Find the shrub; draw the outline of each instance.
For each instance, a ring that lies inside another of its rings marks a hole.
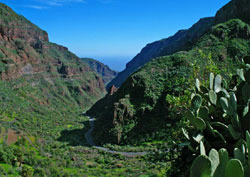
[[[200,85],[199,79],[196,82],[196,92],[192,96],[190,111],[187,112],[186,117],[189,121],[191,125],[191,129],[187,131],[183,129],[184,134],[189,141],[187,145],[192,152],[196,154],[201,153],[194,161],[191,170],[191,176],[193,177],[208,176],[219,177],[227,176],[225,177],[242,176],[250,176],[250,163],[247,152],[250,147],[250,136],[248,131],[250,126],[250,113],[249,109],[250,97],[250,57],[244,57],[243,62],[242,69],[238,69],[237,72],[240,83],[234,82],[234,86],[232,89],[228,89],[226,83],[220,75],[215,76],[210,73],[210,81],[209,88]],[[209,156],[206,156],[206,150],[210,150]]]

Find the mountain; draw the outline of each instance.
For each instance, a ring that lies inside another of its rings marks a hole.
[[[179,31],[174,35],[168,38],[157,41],[149,44],[145,47],[143,48],[141,52],[137,55],[128,63],[127,64],[125,70],[121,71],[116,78],[111,81],[108,85],[108,88],[115,84],[116,87],[120,87],[122,83],[126,80],[128,76],[134,72],[146,63],[154,58],[158,57],[159,56],[163,56],[172,54],[178,51],[185,50],[185,47],[191,44],[211,28],[213,23],[214,23],[214,18],[212,17],[208,17],[210,18],[205,18],[201,19],[195,24],[190,28],[187,30],[181,30]]]
[[[190,29],[180,31],[174,36],[149,45],[147,50],[137,56],[143,60],[136,59],[127,66],[133,70],[118,90],[113,86],[108,94],[103,98],[106,91],[101,74],[103,70],[101,65],[94,61],[87,64],[63,46],[50,42],[47,33],[0,2],[0,164],[0,176],[143,176],[169,176],[165,174],[171,169],[177,173],[186,170],[180,167],[175,169],[172,163],[178,163],[175,158],[179,153],[179,136],[183,137],[181,124],[187,124],[183,114],[189,107],[194,84],[198,85],[197,78],[208,86],[207,78],[210,72],[223,75],[223,87],[227,87],[225,80],[230,80],[238,67],[243,56],[250,54],[250,27],[247,14],[250,8],[246,0],[234,0],[219,11],[215,18],[208,18],[202,19]],[[100,146],[97,150],[88,146],[85,136],[94,129],[95,143],[102,144],[110,143],[129,144],[133,146],[122,146],[106,145],[110,150]],[[82,112],[102,97],[87,113],[97,120],[89,122],[88,118],[83,116]],[[135,145],[140,145],[139,154],[149,150],[154,151],[142,157],[134,157],[134,151],[139,151]],[[132,153],[115,154],[115,148],[123,152],[124,148]],[[238,81],[233,79],[234,85]],[[100,71],[98,75],[94,70]],[[205,94],[203,99],[208,99]],[[187,159],[180,158],[183,162]],[[99,152],[104,149],[108,151]],[[236,17],[241,19],[231,19]],[[214,106],[210,106],[212,111]]]
[[[74,118],[71,117],[87,109],[97,100],[104,96],[106,92],[104,83],[102,78],[87,65],[82,62],[78,57],[69,51],[66,47],[49,42],[48,34],[22,16],[18,15],[9,7],[1,3],[0,6],[0,93],[0,116],[6,113],[20,115],[20,117],[11,124],[6,125],[5,130],[12,127],[18,130],[35,135],[44,136],[53,130],[51,127],[60,125],[65,126],[63,122]],[[35,128],[37,125],[45,127],[40,129]],[[37,122],[32,121],[35,116]],[[20,118],[25,117],[26,121]],[[41,129],[45,130],[41,134]],[[5,125],[3,122],[1,125]]]
[[[170,55],[178,51],[186,50],[186,46],[190,45],[194,42],[211,28],[215,24],[223,23],[231,19],[237,18],[248,23],[250,20],[250,14],[249,10],[250,2],[247,0],[233,0],[226,5],[217,12],[215,17],[205,18],[202,19],[195,24],[188,30],[180,30],[174,35],[168,38],[157,41],[149,44],[143,48],[141,52],[132,59],[126,66],[125,70],[121,71],[116,78],[109,83],[107,87],[109,88],[113,85],[120,87],[123,82],[128,78],[128,76],[134,72],[146,63],[152,59],[157,57],[162,56]]]
[[[160,167],[147,162],[140,157],[135,157],[131,158],[110,153],[100,152],[89,146],[84,134],[89,131],[89,119],[81,114],[94,103],[105,95],[106,91],[103,78],[80,59],[63,46],[49,42],[48,34],[22,16],[18,15],[10,8],[0,2],[0,119],[0,176],[16,176],[35,177],[56,176],[60,177],[81,176],[163,176],[165,164]],[[100,64],[96,69],[103,68]]]
[[[90,68],[94,70],[97,73],[103,78],[103,82],[106,84],[107,84],[113,79],[117,76],[118,72],[111,69],[106,65],[105,65],[102,63],[94,59],[88,58],[81,58],[81,62],[82,61],[90,66]]]
[[[35,87],[39,87],[46,84],[51,87],[60,87],[60,93],[73,99],[74,102],[86,108],[97,99],[101,97],[105,93],[102,79],[85,64],[75,55],[69,51],[66,47],[49,42],[48,35],[47,33],[36,26],[23,17],[18,15],[3,3],[0,6],[0,76],[2,81],[16,82],[16,80],[26,80],[27,84]],[[24,83],[20,84],[16,87],[25,87]],[[44,88],[48,93],[50,92],[49,87]],[[68,86],[70,82],[72,82],[72,86]],[[81,98],[76,98],[79,96],[84,96]],[[56,85],[59,83],[60,81],[60,85]]]
[[[232,20],[222,24],[219,24],[193,44],[190,50],[183,52],[178,52],[172,55],[160,57],[153,60],[131,75],[113,95],[107,95],[93,106],[87,113],[96,118],[94,134],[97,143],[129,143],[144,142],[150,140],[153,136],[157,140],[163,140],[168,131],[166,124],[175,125],[179,119],[172,120],[177,117],[176,112],[181,112],[178,108],[175,112],[171,112],[171,107],[177,106],[178,100],[184,98],[177,96],[182,96],[187,99],[190,96],[183,93],[189,92],[186,88],[191,88],[197,76],[201,80],[208,77],[209,72],[220,73],[227,78],[233,73],[235,73],[237,64],[240,58],[250,54],[250,26],[239,20]],[[182,107],[189,102],[186,100],[182,100]],[[168,96],[170,100],[165,101]]]
[[[221,73],[224,77],[229,79],[236,70],[242,57],[250,54],[250,24],[239,19],[231,20],[213,26],[207,25],[210,29],[204,35],[199,35],[193,43],[186,43],[187,45],[182,48],[187,50],[169,55],[158,57],[149,62],[128,77],[124,83],[120,87],[117,92],[112,95],[108,94],[94,105],[88,112],[89,115],[97,118],[94,131],[95,141],[101,144],[106,143],[133,144],[151,141],[161,141],[172,136],[166,125],[170,125],[176,131],[175,127],[182,118],[181,113],[189,101],[191,90],[196,78],[202,80],[206,80],[210,72],[217,73]],[[227,5],[221,9],[233,8],[239,8],[240,7]],[[182,31],[176,34],[182,35],[186,32]],[[159,49],[158,54],[166,50]],[[110,85],[120,76],[118,75]],[[246,8],[250,9],[249,4]],[[241,15],[237,16],[241,19]],[[242,3],[247,1],[242,0]],[[176,132],[171,133],[176,134]]]
[[[250,11],[249,13],[250,1],[248,0],[233,0],[231,1],[217,12],[215,18],[215,24],[217,24],[225,22],[229,20],[229,19],[233,19],[237,18],[240,19],[245,22],[248,23],[250,22]]]

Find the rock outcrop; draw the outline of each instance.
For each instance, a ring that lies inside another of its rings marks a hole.
[[[114,85],[110,87],[110,89],[108,93],[111,95],[112,95],[119,90],[117,89]]]
[[[225,22],[231,19],[240,19],[245,22],[248,23],[250,23],[250,1],[248,0],[233,0],[231,1],[217,12],[215,18],[215,24],[217,24]]]
[[[90,66],[90,68],[94,70],[97,73],[103,78],[103,82],[106,84],[107,84],[113,79],[117,76],[118,72],[111,69],[106,65],[94,59],[88,58],[81,58],[81,60],[85,63]]]
[[[163,141],[166,137],[168,129],[165,125],[170,125],[175,127],[177,122],[184,116],[181,113],[185,110],[179,110],[179,107],[185,107],[189,100],[190,96],[188,93],[193,86],[197,77],[201,79],[208,78],[210,72],[219,73],[227,78],[236,73],[236,68],[239,68],[239,61],[242,57],[250,54],[250,49],[249,45],[250,37],[250,25],[238,19],[234,19],[227,22],[213,26],[208,32],[199,38],[191,45],[186,46],[189,50],[185,51],[181,51],[171,55],[159,57],[154,59],[129,76],[125,82],[121,86],[113,95],[108,94],[94,105],[87,113],[97,119],[93,133],[95,140],[101,144],[106,143],[131,144],[147,142],[153,140]]]
[[[119,73],[117,77],[110,82],[107,87],[109,88],[113,85],[117,86],[115,87],[120,87],[122,83],[126,80],[128,76],[134,72],[146,63],[155,58],[159,56],[163,56],[172,54],[178,51],[184,50],[188,49],[185,47],[191,44],[197,39],[200,37],[211,28],[214,22],[214,17],[209,17],[211,18],[205,18],[201,19],[195,24],[190,28],[187,30],[181,30],[179,31],[174,35],[168,38],[164,39],[148,44],[142,49],[140,53],[133,58],[126,66],[126,69]]]
[[[171,37],[157,41],[147,45],[145,48],[126,65],[126,69],[119,73],[117,77],[109,83],[108,88],[113,85],[120,87],[122,83],[126,80],[128,76],[134,72],[146,63],[152,59],[156,57],[170,55],[178,51],[187,50],[187,46],[191,45],[193,43],[200,37],[208,31],[214,25],[225,22],[231,19],[240,19],[246,23],[250,23],[250,0],[232,0],[218,11],[215,17],[205,18],[202,19],[195,24],[188,30],[181,30]]]
[[[42,30],[38,27],[22,16],[21,16],[17,14],[9,7],[2,3],[0,3],[0,35],[6,39],[12,40],[17,39],[24,39],[28,43],[35,43],[39,41],[49,41],[48,35],[46,31]]]
[[[24,87],[31,84],[35,87],[43,87],[44,83],[58,87],[58,95],[62,94],[71,99],[81,106],[86,108],[100,98],[106,93],[105,86],[101,77],[87,65],[82,62],[78,57],[69,51],[67,47],[49,42],[49,38],[47,33],[23,17],[17,14],[10,8],[0,2],[0,77],[2,81],[15,82],[18,80],[25,80],[25,82],[16,87]],[[48,87],[46,92],[50,93],[52,90]]]

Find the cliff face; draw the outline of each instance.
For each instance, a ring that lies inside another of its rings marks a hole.
[[[111,69],[106,65],[105,65],[102,63],[96,60],[89,58],[81,58],[81,62],[82,61],[88,65],[92,69],[102,77],[104,83],[107,84],[113,79],[117,76],[118,72]]]
[[[58,87],[58,89],[53,88],[58,91],[57,94],[65,96],[75,103],[85,108],[85,109],[93,103],[105,93],[105,86],[101,77],[96,73],[87,65],[81,62],[79,58],[68,50],[66,47],[49,42],[48,34],[23,17],[18,15],[4,4],[0,4],[0,77],[2,81],[8,81],[8,83],[15,83],[21,80],[26,82],[19,82],[18,87],[24,87],[31,85],[35,88],[43,89],[50,93],[52,88],[46,87],[43,86],[47,84],[54,87]]]
[[[116,87],[120,87],[122,83],[126,80],[129,75],[134,72],[139,68],[152,59],[159,56],[169,55],[174,53],[178,51],[185,50],[187,45],[191,44],[206,32],[212,27],[214,20],[214,18],[210,17],[212,18],[204,18],[199,21],[190,28],[191,29],[186,30],[182,30],[178,31],[175,35],[168,38],[157,41],[147,45],[145,48],[143,48],[141,52],[136,56],[126,65],[126,69],[119,73],[117,77],[108,84],[108,88],[115,84]]]
[[[245,22],[250,23],[250,1],[248,0],[232,0],[226,5],[218,11],[215,17],[215,23],[217,24],[225,22],[229,20],[230,19],[240,19]]]
[[[191,95],[186,94],[187,89],[193,86],[195,78],[205,79],[210,72],[220,73],[226,77],[235,73],[237,63],[235,59],[240,59],[244,56],[250,54],[250,29],[249,25],[250,11],[250,0],[233,0],[218,11],[215,18],[208,18],[202,19],[189,29],[180,31],[173,36],[153,43],[146,46],[132,61],[128,63],[126,69],[120,73],[108,86],[115,85],[121,88],[112,95],[108,95],[93,106],[88,113],[98,118],[95,129],[95,137],[97,142],[102,143],[112,142],[115,143],[129,143],[144,142],[152,139],[162,141],[167,134],[163,131],[167,131],[166,124],[174,126],[179,117],[176,112],[180,111],[177,105],[178,101],[183,99],[182,106],[189,101],[184,99]],[[177,110],[171,110],[172,106]],[[177,119],[172,121],[173,117]],[[98,136],[102,136],[101,140]],[[180,120],[182,115],[179,115]]]
[[[196,41],[200,37],[208,31],[213,25],[225,22],[231,19],[240,19],[246,23],[250,23],[250,0],[233,0],[219,10],[214,19],[213,17],[209,18],[204,18],[195,24],[188,30],[182,30],[178,32],[173,36],[165,39],[148,44],[145,48],[126,65],[126,69],[119,73],[117,77],[108,84],[108,88],[114,85],[119,88],[123,82],[127,79],[127,77],[138,69],[153,58],[161,56],[170,55],[178,51],[181,51],[189,49],[187,47]]]
[[[0,3],[0,33],[2,37],[5,37],[9,39],[24,39],[29,43],[35,43],[38,41],[49,41],[47,32],[42,30],[22,16],[20,16],[17,14],[10,8],[4,4]]]
[[[246,55],[250,55],[250,49],[249,44],[250,38],[249,15],[250,9],[249,4],[250,0],[233,0],[218,11],[215,18],[208,18],[202,19],[189,29],[180,31],[173,36],[147,45],[132,61],[128,63],[126,69],[120,73],[107,87],[114,85],[121,87],[112,95],[109,94],[98,102],[87,112],[91,115],[97,118],[94,133],[97,142],[102,143],[132,143],[150,141],[151,139],[162,141],[167,133],[166,123],[174,126],[178,119],[176,112],[180,111],[176,103],[178,99],[183,100],[182,107],[189,101],[184,98],[191,98],[184,92],[194,84],[195,78],[206,79],[210,72],[220,73],[227,77],[235,72],[237,63],[235,59],[239,59]],[[231,20],[236,18],[242,20]],[[171,110],[174,106],[176,110]],[[176,120],[172,120],[174,116]]]
[[[121,87],[112,95],[108,95],[96,103],[87,113],[97,118],[94,133],[97,142],[102,143],[128,143],[145,142],[153,138],[160,141],[164,139],[164,131],[167,131],[166,124],[174,126],[177,120],[172,120],[172,117],[179,118],[175,113],[179,111],[175,103],[177,99],[184,99],[182,106],[188,102],[185,97],[189,98],[190,95],[186,95],[185,91],[192,86],[196,78],[205,79],[210,72],[220,73],[226,77],[236,72],[237,64],[236,59],[240,59],[244,56],[250,54],[250,49],[249,45],[250,37],[250,29],[249,25],[250,11],[249,0],[233,0],[218,11],[215,18],[204,18],[187,30],[180,31],[173,36],[153,43],[146,46],[132,61],[128,63],[126,69],[120,73],[108,86],[115,85]],[[174,111],[170,108],[174,106],[177,110]],[[233,19],[242,19],[240,20],[231,20]],[[162,57],[154,58],[158,56],[164,56]]]
[[[237,64],[236,60],[250,54],[250,49],[249,45],[250,39],[250,26],[239,20],[231,20],[227,22],[216,26],[200,38],[192,45],[188,46],[189,50],[184,52],[178,52],[172,55],[157,58],[149,62],[137,71],[129,76],[127,80],[122,85],[113,95],[108,94],[94,105],[87,113],[96,118],[97,118],[93,135],[98,143],[129,143],[133,144],[135,143],[149,141],[153,139],[161,141],[164,140],[168,130],[166,126],[168,124],[175,126],[177,121],[179,121],[178,117],[181,119],[183,115],[179,114],[180,110],[178,110],[177,100],[182,100],[181,106],[183,107],[188,103],[190,96],[185,91],[189,92],[188,88],[192,88],[197,77],[201,80],[209,77],[209,72],[220,73],[226,77],[236,72]],[[176,110],[172,110],[173,106]]]

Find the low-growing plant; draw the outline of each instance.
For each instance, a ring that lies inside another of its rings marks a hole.
[[[191,176],[193,177],[209,176],[213,177],[222,176],[230,177],[239,176],[250,176],[250,164],[248,156],[248,150],[250,147],[250,136],[248,131],[250,126],[250,113],[249,109],[250,97],[250,57],[244,57],[243,60],[242,68],[237,70],[238,77],[234,77],[233,87],[229,89],[226,81],[219,75],[214,76],[211,72],[210,79],[209,88],[200,85],[200,80],[196,80],[195,88],[196,92],[192,95],[191,106],[190,110],[186,113],[186,117],[189,121],[191,126],[188,130],[183,129],[184,134],[189,141],[185,144],[193,154],[197,154],[201,153],[194,161],[191,170]],[[206,150],[210,151],[209,156],[206,156]]]

